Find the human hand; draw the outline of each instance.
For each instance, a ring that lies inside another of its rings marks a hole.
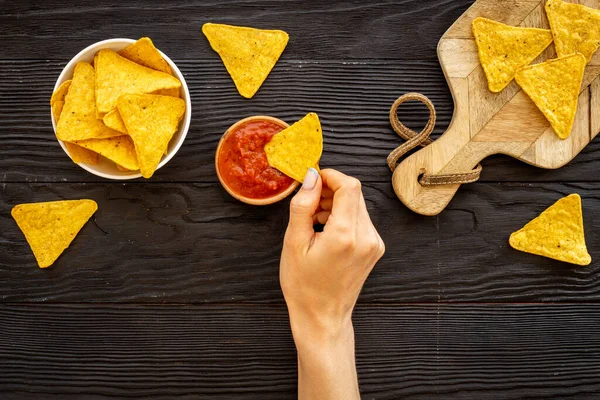
[[[322,170],[320,176],[316,170],[311,169],[307,174],[302,187],[292,200],[290,206],[290,220],[285,236],[280,267],[280,282],[288,308],[293,332],[298,347],[298,339],[308,335],[312,338],[334,338],[351,327],[351,314],[363,284],[374,266],[384,253],[384,244],[370,219],[362,193],[360,181],[332,169]],[[312,225],[317,222],[325,225],[322,232],[316,233]]]

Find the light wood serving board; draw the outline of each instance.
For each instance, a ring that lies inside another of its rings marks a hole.
[[[438,174],[470,171],[484,158],[493,154],[505,154],[540,168],[555,169],[569,162],[600,132],[600,50],[596,53],[586,68],[581,90],[575,122],[570,137],[564,140],[558,138],[541,112],[513,80],[501,93],[493,93],[488,90],[485,76],[479,61],[471,26],[473,19],[482,16],[514,26],[550,28],[544,12],[544,0],[478,0],[457,20],[443,36],[438,45],[438,57],[454,99],[455,108],[452,120],[446,132],[436,141],[402,161],[395,170],[392,178],[394,189],[399,198],[409,209],[424,215],[437,215],[446,207],[461,185],[457,184],[424,187],[419,184],[418,178],[421,173]],[[533,63],[556,57],[552,43]],[[578,0],[581,4],[600,9],[600,0]]]

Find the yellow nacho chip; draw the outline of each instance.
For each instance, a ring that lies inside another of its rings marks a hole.
[[[489,91],[500,92],[512,81],[517,70],[529,64],[549,46],[553,39],[550,30],[534,28],[527,28],[510,26],[484,18],[479,17],[472,22],[472,29],[478,49],[479,59],[487,78]]]
[[[173,97],[147,94],[145,95],[128,95],[119,97],[117,108],[134,143],[141,173],[146,178],[150,178],[153,174],[166,151],[169,143],[174,134],[178,129],[179,123],[185,112],[185,100]],[[126,164],[118,163],[127,168]]]
[[[289,127],[273,136],[270,142],[266,144],[264,148],[269,164],[273,167],[290,177],[300,182],[302,182],[309,168],[317,168],[322,153],[323,145],[322,130],[318,116],[314,113],[309,113],[303,118]]]
[[[176,78],[168,74],[145,67],[129,60],[108,49],[98,51],[95,63],[96,73],[96,99],[98,111],[102,116],[110,111],[116,106],[118,98],[122,95],[129,94],[139,94],[150,93],[162,89],[181,88],[181,82]]]
[[[202,31],[209,41],[210,45],[220,56],[227,70],[241,95],[246,98],[252,98],[265,80],[283,52],[290,38],[286,32],[278,30],[264,30],[246,27],[207,23],[202,26]]]
[[[139,169],[138,161],[133,143],[130,137],[126,135],[107,139],[92,139],[80,141],[76,141],[75,144],[93,151],[130,170],[135,170]]]
[[[587,265],[591,263],[591,258],[586,247],[584,233],[581,200],[579,194],[572,194],[559,200],[518,231],[510,235],[509,243],[514,249],[570,263],[581,265]]]
[[[178,88],[175,88],[171,89],[161,89],[151,93],[151,94],[155,94],[159,95],[175,97],[180,97],[180,89]]]
[[[136,63],[152,69],[167,73],[172,75],[172,70],[167,62],[156,48],[151,39],[147,37],[143,37],[137,41],[118,52],[118,54]]]
[[[128,134],[124,123],[116,107],[109,112],[104,116],[103,121],[105,125],[112,129],[116,130],[125,134]]]
[[[122,165],[116,164],[118,170],[122,171],[123,172],[130,172],[132,171],[128,169],[121,166]]]
[[[50,100],[50,104],[52,107],[54,103],[58,101],[64,101],[64,99],[67,93],[72,82],[72,80],[65,80],[52,95]]]
[[[74,162],[78,164],[83,163],[93,164],[97,164],[98,160],[98,154],[69,142],[63,142],[67,149],[69,155]],[[54,118],[56,123],[58,123],[64,105],[64,101],[55,101],[52,106],[52,110]]]
[[[600,43],[600,10],[595,9],[576,4],[564,2],[560,0],[547,0],[545,8],[548,19],[554,38],[555,46],[558,57],[563,57],[578,52],[584,55],[588,64]]]
[[[578,98],[586,64],[585,58],[580,52],[572,55],[556,59],[551,59],[545,62],[520,69],[515,76],[516,81],[533,101],[548,120],[559,138],[566,139],[570,134],[573,124],[577,108]]]
[[[94,90],[95,80],[94,68],[88,63],[80,62],[75,67],[72,82],[66,95],[61,117],[57,123],[56,135],[59,140],[68,141],[81,140],[95,138],[105,138],[118,136],[122,134],[105,126],[102,121],[96,119],[95,112],[96,107]]]
[[[32,250],[40,268],[45,268],[53,264],[54,262],[70,244],[81,229],[98,208],[96,202],[92,200],[85,199],[81,200],[73,200],[20,204],[13,207],[11,214],[24,235]]]

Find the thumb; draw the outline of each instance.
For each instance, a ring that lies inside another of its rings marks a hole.
[[[319,205],[321,197],[322,180],[317,170],[311,167],[307,172],[304,179],[302,187],[292,199],[290,205],[290,217],[288,227],[286,233],[286,240],[299,245],[303,243],[309,244],[314,234],[313,223],[313,217]]]

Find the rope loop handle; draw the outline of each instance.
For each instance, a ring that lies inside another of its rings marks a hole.
[[[424,147],[434,142],[429,137],[435,127],[436,119],[436,112],[433,104],[425,95],[418,93],[406,93],[398,98],[391,106],[389,116],[390,123],[395,132],[406,141],[391,152],[387,158],[387,164],[392,172],[396,169],[399,159],[408,152],[418,146]],[[398,118],[397,113],[398,107],[403,103],[411,100],[417,100],[426,105],[430,113],[428,122],[421,132],[417,133],[404,125]],[[475,169],[464,173],[442,174],[430,174],[424,173],[419,180],[419,184],[425,186],[472,183],[479,179],[482,168],[479,163]]]

